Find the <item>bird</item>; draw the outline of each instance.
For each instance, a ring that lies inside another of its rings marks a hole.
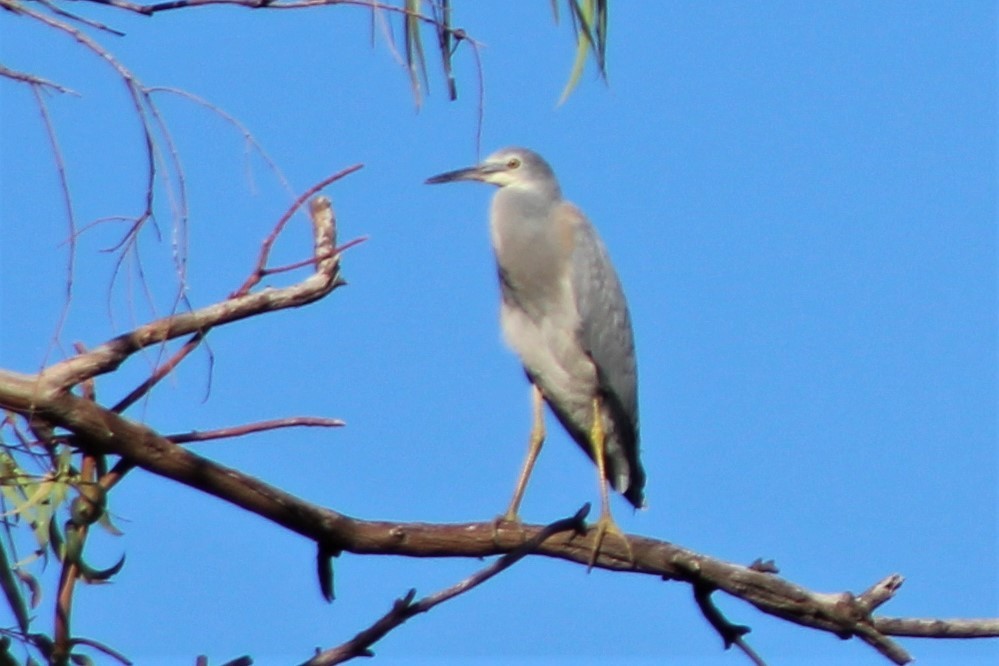
[[[580,209],[564,199],[554,171],[540,155],[526,148],[512,147],[498,150],[476,166],[445,172],[427,179],[426,184],[477,181],[498,186],[491,203],[489,224],[500,287],[500,322],[505,340],[519,357],[532,388],[533,422],[526,456],[509,506],[501,520],[519,523],[519,509],[526,486],[546,436],[543,403],[547,404],[568,433],[596,465],[601,499],[601,512],[589,565],[594,566],[606,533],[616,533],[624,542],[633,562],[629,543],[612,518],[608,494],[608,483],[637,509],[644,506],[645,473],[639,457],[639,433],[637,371],[633,330],[627,302],[619,279],[599,234]]]

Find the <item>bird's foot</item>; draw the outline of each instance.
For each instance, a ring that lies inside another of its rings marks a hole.
[[[628,562],[634,565],[635,561],[634,555],[628,537],[617,525],[609,513],[606,513],[601,515],[594,527],[595,531],[595,539],[593,548],[588,565],[587,572],[591,571],[595,564],[599,555],[605,536],[609,533],[613,534],[620,538],[624,544],[627,555]]]
[[[513,527],[519,531],[522,539],[526,539],[523,527],[523,522],[517,513],[509,511],[504,514],[496,517],[492,520],[493,531],[492,535],[494,544],[499,542],[499,533],[502,528]]]

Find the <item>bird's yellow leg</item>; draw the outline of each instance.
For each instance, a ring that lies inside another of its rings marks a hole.
[[[606,444],[600,401],[599,397],[593,399],[593,419],[590,437],[597,469],[601,501],[601,513],[596,525],[595,541],[587,570],[591,570],[595,563],[605,536],[609,532],[618,535],[624,543],[630,562],[634,563],[634,558],[629,541],[626,536],[613,520],[610,510],[608,492],[608,483],[606,479],[606,464],[605,460]]]
[[[532,384],[533,415],[534,419],[529,441],[528,452],[518,479],[510,505],[502,519],[506,521],[520,522],[518,511],[528,481],[545,438],[545,431],[542,393],[536,384]]]

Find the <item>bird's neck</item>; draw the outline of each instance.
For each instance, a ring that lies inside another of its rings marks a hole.
[[[492,204],[492,220],[494,226],[504,226],[517,225],[523,233],[528,234],[532,231],[540,231],[542,226],[546,225],[554,208],[561,203],[561,196],[557,189],[551,191],[534,187],[528,187],[517,185],[502,187],[495,195]]]
[[[531,189],[504,187],[494,196],[491,214],[491,232],[492,242],[498,264],[507,276],[522,289],[527,289],[535,278],[546,276],[560,265],[562,244],[553,220],[556,207],[561,203],[560,199]],[[530,288],[543,289],[544,283]]]

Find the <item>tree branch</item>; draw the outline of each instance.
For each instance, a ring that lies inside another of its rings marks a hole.
[[[245,435],[277,429],[292,427],[342,427],[346,424],[342,420],[323,417],[306,417],[288,417],[211,430],[207,431],[194,431],[187,433],[165,436],[172,442],[177,444],[207,441],[226,438],[241,437]]]
[[[575,515],[554,522],[544,527],[525,543],[469,577],[446,589],[425,597],[414,603],[415,589],[411,589],[403,598],[397,599],[390,610],[372,625],[341,645],[319,653],[302,666],[331,666],[361,656],[373,656],[369,648],[388,633],[416,615],[425,612],[442,603],[471,590],[508,568],[527,555],[535,552],[542,543],[555,534],[572,530],[578,532],[585,531],[584,519],[591,508],[587,503]]]
[[[311,504],[254,478],[189,452],[143,425],[132,422],[72,393],[39,389],[39,379],[0,370],[0,405],[22,413],[31,411],[44,420],[75,433],[85,448],[100,453],[120,455],[146,470],[216,496],[311,539],[330,552],[428,557],[485,557],[514,551],[539,533],[544,527],[528,525],[514,527],[498,526],[493,521],[443,525],[360,520]],[[748,602],[767,614],[843,637],[857,636],[900,665],[909,659],[903,651],[892,650],[887,636],[897,634],[942,637],[999,637],[999,618],[982,621],[894,620],[886,622],[865,612],[869,597],[814,592],[775,575],[706,556],[664,541],[630,534],[628,540],[633,557],[619,540],[608,541],[601,549],[595,565],[605,569],[646,574],[692,583],[704,583]],[[538,547],[538,554],[587,565],[596,531],[590,528],[584,535],[557,533]],[[878,601],[892,597],[901,578],[890,577],[892,585],[878,584]]]
[[[313,201],[313,220],[316,234],[314,255],[317,268],[314,274],[297,284],[282,288],[270,288],[254,293],[243,293],[220,302],[194,311],[176,314],[156,320],[106,342],[92,350],[48,367],[37,376],[37,391],[59,392],[88,378],[113,371],[134,353],[146,347],[182,336],[202,333],[207,329],[271,311],[302,306],[320,299],[339,286],[339,255],[335,250],[335,221],[330,201],[323,196]],[[323,181],[328,184],[338,177],[343,177],[357,168],[351,167]],[[317,222],[317,214],[328,218]]]
[[[871,620],[875,629],[885,635],[930,638],[991,638],[999,636],[999,618],[976,618],[954,619],[874,617]]]
[[[0,77],[22,82],[38,87],[55,91],[61,93],[78,96],[80,94],[71,89],[46,79],[28,73],[10,69],[0,64]]]

